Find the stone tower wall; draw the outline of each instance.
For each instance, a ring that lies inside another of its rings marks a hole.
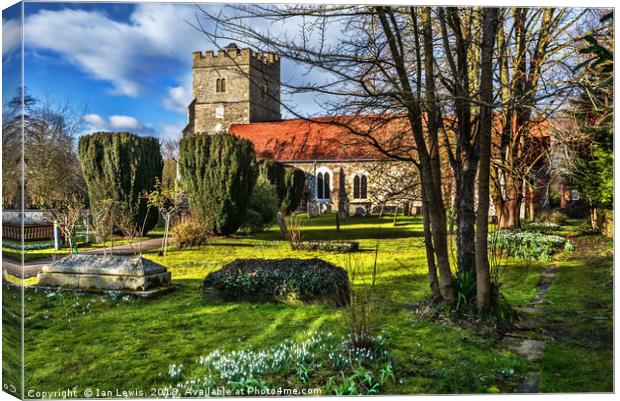
[[[280,120],[280,60],[278,56],[272,53],[265,54],[254,52],[249,49],[239,49],[234,46],[221,50],[216,54],[212,51],[193,53],[193,76],[192,91],[195,102],[192,106],[190,126],[193,126],[193,132],[203,132],[214,133],[217,129],[226,130],[232,124]],[[218,78],[226,78],[226,91],[219,94],[216,90],[216,83]],[[217,114],[217,110],[223,108],[223,116]]]

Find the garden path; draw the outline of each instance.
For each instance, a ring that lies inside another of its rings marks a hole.
[[[24,278],[36,276],[43,266],[53,261],[55,259],[50,257],[25,262],[23,266]],[[3,256],[2,264],[3,272],[5,271],[14,276],[19,277],[21,274],[22,265],[17,261],[4,257]],[[149,250],[160,248],[164,237],[159,238],[151,238],[140,242],[133,245],[134,247],[141,246],[143,252]],[[133,254],[132,246],[128,244],[113,246],[111,251],[115,254]],[[102,249],[95,249],[79,252],[83,254],[103,254],[105,249],[101,248]],[[110,252],[110,248],[106,248],[106,252]]]
[[[519,321],[513,325],[512,330],[506,334],[501,344],[506,348],[529,361],[537,360],[543,356],[545,348],[545,337],[544,333],[545,319],[542,304],[546,294],[558,275],[559,270],[556,266],[552,265],[545,269],[537,286],[537,293],[527,306],[519,308],[516,310],[519,317]],[[532,371],[524,383],[523,381],[518,387],[518,391],[522,393],[537,393],[539,388],[540,376],[540,372]]]

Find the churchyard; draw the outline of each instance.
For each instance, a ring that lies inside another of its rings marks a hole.
[[[157,255],[157,250],[147,251],[144,257],[166,266],[179,290],[155,299],[137,299],[117,293],[101,295],[29,288],[25,292],[25,387],[39,392],[74,387],[80,395],[86,388],[100,389],[102,395],[117,389],[142,391],[145,396],[161,396],[172,390],[187,395],[202,388],[224,386],[232,391],[244,388],[319,388],[322,394],[347,393],[418,393],[515,392],[536,371],[539,378],[539,391],[611,391],[611,244],[598,236],[580,235],[579,221],[563,226],[558,234],[574,236],[575,250],[554,255],[548,263],[506,258],[501,269],[501,291],[512,308],[525,307],[536,295],[541,274],[550,263],[561,271],[543,301],[544,321],[536,330],[538,336],[547,340],[543,356],[532,360],[506,349],[502,340],[510,325],[518,324],[522,316],[496,326],[482,318],[473,320],[423,308],[429,292],[420,217],[399,217],[395,224],[392,216],[345,219],[337,233],[333,213],[309,219],[303,217],[303,237],[308,240],[354,240],[360,243],[359,252],[345,254],[292,250],[274,226],[259,234],[211,238],[206,245],[177,250],[172,246],[165,257]],[[274,259],[318,257],[356,273],[352,288],[364,288],[372,274],[377,249],[376,295],[382,304],[376,333],[388,355],[375,363],[366,361],[363,368],[335,370],[329,363],[329,355],[313,343],[335,348],[349,333],[349,309],[309,303],[222,301],[204,300],[200,287],[206,275],[237,259],[254,258]],[[271,370],[254,365],[251,357],[230,352],[279,352],[292,359]],[[282,344],[288,341],[307,344],[313,351],[301,359]],[[209,355],[223,358],[210,375],[201,360]],[[4,291],[4,304],[18,302],[13,292]],[[237,371],[228,373],[223,355],[227,356]],[[208,376],[212,383],[204,387],[196,384]],[[583,362],[575,369],[576,358]]]

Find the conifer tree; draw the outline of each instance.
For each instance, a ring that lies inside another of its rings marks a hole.
[[[243,222],[257,177],[257,167],[253,145],[249,141],[225,134],[212,135],[202,134],[196,134],[182,139],[180,145],[180,158],[179,162],[183,185],[188,195],[192,211],[201,217],[207,225],[207,229],[217,235],[226,235],[234,233]]]
[[[78,153],[81,167],[88,191],[91,210],[104,201],[111,200],[115,203],[132,212],[132,218],[136,226],[140,231],[144,227],[143,235],[156,225],[158,217],[158,211],[153,208],[148,208],[144,192],[153,190],[158,179],[161,179],[163,164],[159,142],[154,137],[144,137],[125,132],[99,132],[79,138]]]
[[[305,174],[302,170],[295,168],[290,168],[285,170],[284,177],[284,184],[285,190],[281,205],[281,209],[285,214],[289,214],[296,210],[302,198],[305,184]]]
[[[258,162],[259,170],[259,174],[264,175],[268,178],[269,182],[275,187],[277,196],[279,201],[282,202],[286,191],[284,179],[285,169],[283,164],[275,160],[269,159],[264,159],[259,161]]]

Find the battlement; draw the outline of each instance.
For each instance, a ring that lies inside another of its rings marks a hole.
[[[261,64],[268,67],[275,66],[279,66],[280,56],[271,52],[263,53],[254,51],[249,48],[240,49],[233,42],[226,47],[217,51],[209,50],[204,52],[198,51],[192,53],[193,61],[193,67],[205,67],[234,65]]]

